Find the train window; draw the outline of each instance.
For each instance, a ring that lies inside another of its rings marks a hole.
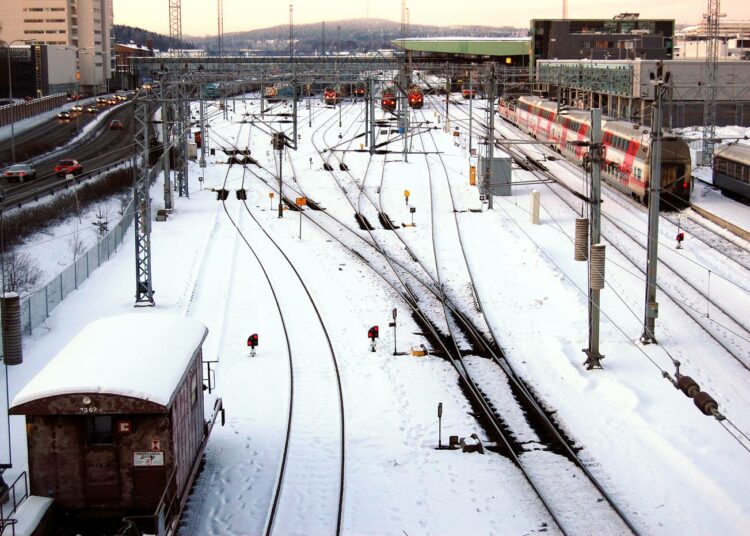
[[[88,416],[88,444],[92,445],[103,444],[113,444],[112,417],[107,415]]]

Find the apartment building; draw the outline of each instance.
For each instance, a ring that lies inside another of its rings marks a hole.
[[[22,45],[21,41],[30,41],[51,46],[73,47],[77,53],[79,84],[81,91],[94,92],[106,91],[113,69],[113,0],[1,0],[0,5],[0,40],[7,42],[20,41],[13,46]]]

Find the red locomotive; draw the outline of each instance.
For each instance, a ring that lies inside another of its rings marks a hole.
[[[336,86],[334,87],[327,87],[324,91],[324,101],[326,105],[336,105],[341,99],[341,93],[339,88]]]
[[[473,87],[465,86],[463,87],[462,88],[462,95],[464,99],[471,99],[476,98],[476,91]]]
[[[360,98],[358,97],[363,97],[365,96],[367,91],[365,82],[357,82],[354,87],[354,88],[353,92],[355,97]]]
[[[422,109],[424,102],[424,93],[420,86],[415,85],[410,88],[408,95],[408,103],[411,108],[418,109]]]
[[[381,96],[381,106],[384,111],[393,112],[396,108],[397,99],[395,90],[389,87],[384,90]]]

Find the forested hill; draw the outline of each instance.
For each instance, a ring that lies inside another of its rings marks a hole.
[[[176,40],[162,34],[151,32],[141,28],[123,25],[114,25],[115,43],[130,43],[131,41],[137,45],[146,46],[150,43],[153,48],[163,51],[173,48],[191,49],[197,47],[194,43]]]

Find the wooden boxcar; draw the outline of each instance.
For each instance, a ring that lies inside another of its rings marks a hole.
[[[163,498],[168,497],[171,514],[188,492],[200,460],[210,429],[204,418],[202,346],[208,328],[193,320],[162,314],[144,313],[122,315],[92,322],[73,338],[19,393],[12,402],[11,414],[26,416],[31,494],[53,498],[57,507],[77,517],[121,517],[125,515],[153,514]]]

